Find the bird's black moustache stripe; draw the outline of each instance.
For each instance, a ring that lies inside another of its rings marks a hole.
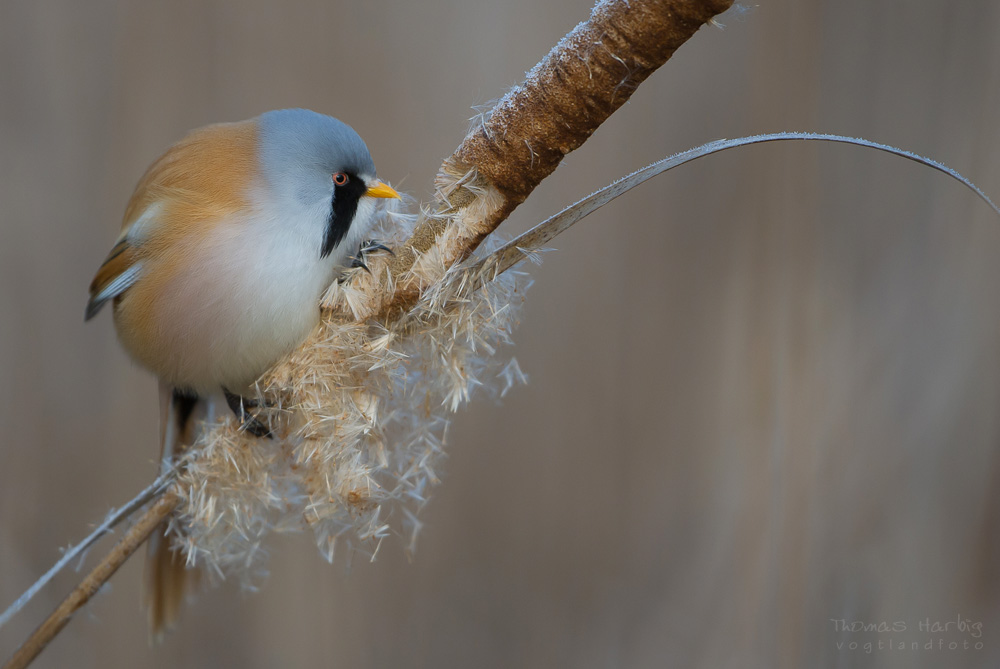
[[[331,212],[325,232],[321,250],[321,258],[326,258],[345,237],[354,219],[359,201],[367,189],[366,183],[354,174],[348,174],[348,182],[342,186],[335,186],[332,201]]]

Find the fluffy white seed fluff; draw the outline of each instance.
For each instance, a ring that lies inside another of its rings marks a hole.
[[[515,359],[496,354],[502,345],[509,344],[528,282],[526,275],[510,271],[492,280],[474,276],[465,266],[446,268],[433,251],[418,258],[413,277],[426,287],[415,307],[387,325],[334,320],[333,314],[355,313],[362,296],[353,284],[359,269],[331,288],[326,297],[325,338],[312,342],[307,357],[270,375],[272,382],[261,393],[276,405],[267,412],[276,439],[261,439],[235,431],[231,420],[208,426],[184,462],[178,482],[184,500],[175,520],[175,539],[190,563],[205,566],[215,576],[235,575],[251,586],[262,572],[266,536],[272,531],[311,530],[322,555],[331,562],[339,550],[360,551],[374,558],[385,538],[400,535],[407,550],[413,550],[420,525],[418,514],[439,479],[450,415],[478,392],[503,393],[526,380]],[[390,246],[403,244],[415,217],[388,211],[380,238]],[[385,263],[371,263],[374,272],[387,272]]]

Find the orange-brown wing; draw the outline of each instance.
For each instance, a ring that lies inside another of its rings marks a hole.
[[[257,126],[255,120],[236,123],[218,124],[196,130],[172,147],[151,165],[137,186],[126,208],[121,235],[92,281],[85,317],[88,321],[109,301],[121,295],[142,276],[144,258],[160,249],[169,248],[178,236],[187,234],[190,226],[218,219],[246,207],[246,188],[255,175]]]

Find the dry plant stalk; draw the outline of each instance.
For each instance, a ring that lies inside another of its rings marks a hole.
[[[27,666],[68,622],[75,611],[82,607],[145,541],[162,520],[171,513],[178,503],[178,495],[168,490],[158,498],[127,531],[111,550],[87,575],[70,594],[18,649],[5,665],[5,669],[20,669]]]
[[[604,0],[527,74],[525,82],[508,92],[442,165],[436,180],[436,200],[420,214],[407,241],[400,240],[394,257],[369,257],[370,274],[355,270],[325,296],[323,322],[311,338],[262,380],[259,387],[278,404],[269,417],[280,440],[263,442],[239,432],[232,420],[209,427],[185,463],[178,482],[140,517],[128,535],[141,540],[113,548],[117,568],[164,515],[170,514],[187,559],[220,574],[254,564],[265,531],[304,524],[315,531],[321,550],[331,560],[339,537],[352,528],[356,539],[374,551],[391,529],[384,503],[393,500],[422,504],[427,486],[436,482],[435,467],[447,421],[442,411],[457,409],[491,373],[507,386],[523,377],[514,360],[496,372],[495,349],[508,340],[525,285],[514,273],[484,282],[457,267],[558,165],[563,156],[579,146],[689,37],[732,4],[732,0]],[[17,654],[30,660],[113,571],[95,572],[60,607],[32,637],[33,655]],[[414,538],[419,524],[414,513],[403,505],[401,513]]]

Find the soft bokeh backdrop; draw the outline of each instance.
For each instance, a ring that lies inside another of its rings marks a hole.
[[[37,667],[549,667],[985,667],[1000,664],[1000,355],[1000,222],[962,186],[912,163],[852,147],[785,144],[733,151],[669,173],[599,212],[562,238],[535,274],[515,352],[532,381],[498,404],[483,400],[455,417],[444,481],[423,514],[426,527],[411,562],[398,541],[383,546],[377,562],[327,565],[304,534],[275,542],[269,580],[253,595],[229,585],[203,593],[163,645],[149,647],[140,602],[141,560],[132,560],[38,660]],[[427,2],[4,0],[0,8],[0,602],[4,608],[97,520],[149,482],[156,472],[156,383],[120,352],[108,315],[84,325],[85,287],[113,241],[127,196],[146,165],[189,128],[287,106],[305,106],[346,119],[367,139],[382,176],[425,199],[438,163],[460,142],[472,110],[500,95],[588,12],[589,0],[431,0]],[[988,0],[891,2],[777,0],[722,17],[726,29],[704,28],[504,225],[516,232],[643,163],[712,139],[776,130],[818,130],[864,136],[937,157],[1000,196],[1000,4]],[[67,572],[0,635],[0,656],[6,657],[79,577]],[[906,624],[899,634],[842,632],[831,619]],[[982,622],[982,631],[927,632],[920,622]]]

